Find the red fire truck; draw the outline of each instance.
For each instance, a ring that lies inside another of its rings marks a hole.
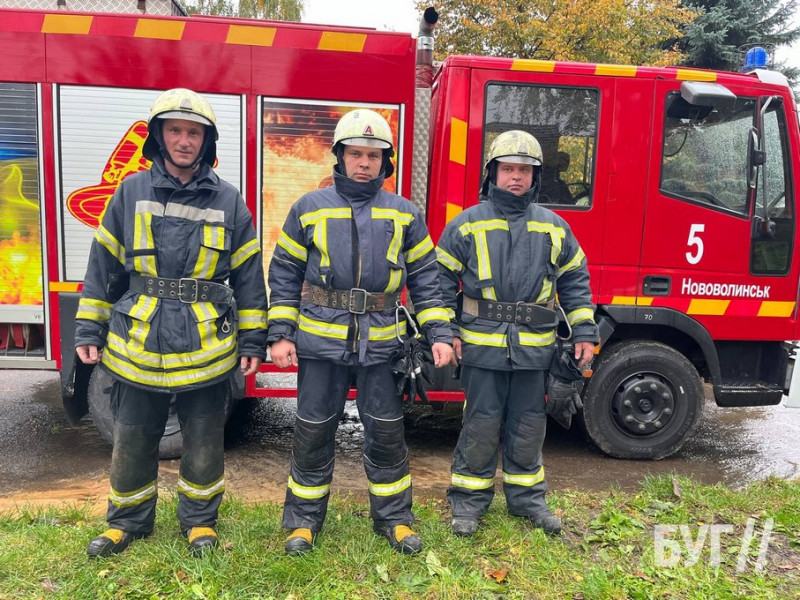
[[[568,219],[588,257],[602,345],[584,389],[584,423],[589,436],[604,453],[627,458],[661,458],[676,452],[701,417],[706,381],[718,406],[776,405],[788,390],[794,360],[788,340],[800,339],[797,320],[800,261],[793,259],[797,236],[795,196],[800,180],[800,133],[796,103],[783,76],[757,67],[748,75],[685,69],[463,56],[450,56],[434,71],[430,64],[434,11],[428,9],[418,40],[406,33],[236,19],[0,10],[0,367],[60,369],[66,410],[73,421],[90,409],[100,430],[108,437],[108,379],[73,360],[73,321],[92,237],[107,201],[122,178],[149,165],[141,155],[149,105],[161,90],[182,85],[208,95],[220,121],[218,173],[239,187],[256,220],[267,264],[289,205],[302,194],[322,184],[334,160],[328,147],[337,117],[355,106],[369,106],[385,115],[396,133],[397,174],[386,184],[424,210],[434,241],[450,218],[477,201],[483,157],[495,135],[511,128],[530,131],[545,151],[542,201]],[[293,396],[293,387],[276,387],[272,364],[232,396]],[[439,372],[433,401],[462,400],[457,382]],[[174,420],[166,437],[179,440]]]

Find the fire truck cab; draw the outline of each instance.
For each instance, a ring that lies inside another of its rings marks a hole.
[[[351,28],[217,18],[75,13],[0,9],[0,200],[0,367],[60,369],[66,410],[74,421],[90,410],[108,441],[108,376],[74,362],[73,323],[91,241],[109,199],[124,176],[149,166],[141,154],[149,105],[161,90],[181,86],[206,94],[217,113],[220,132],[218,173],[240,189],[255,219],[267,266],[289,206],[304,193],[324,184],[334,161],[329,142],[340,114],[362,105],[383,113],[396,135],[397,171],[386,187],[411,199],[424,213],[435,242],[451,217],[477,202],[484,154],[498,132],[521,128],[537,137],[544,151],[544,181],[540,202],[560,213],[574,230],[588,258],[602,342],[584,391],[584,423],[589,436],[605,453],[622,458],[661,458],[678,451],[701,417],[707,386],[720,406],[777,405],[789,387],[794,362],[788,341],[800,339],[797,320],[800,266],[793,256],[798,234],[795,215],[800,152],[797,106],[784,77],[762,69],[740,74],[667,67],[661,68],[464,56],[448,57],[430,80],[415,85],[417,49],[430,53],[429,43],[406,34]],[[278,386],[269,362],[258,376],[232,387],[232,396],[295,396],[295,388]],[[441,371],[430,399],[436,402],[464,400],[457,383]],[[180,453],[179,429],[172,419],[161,447],[164,456]]]

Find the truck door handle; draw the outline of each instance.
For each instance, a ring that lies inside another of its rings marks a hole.
[[[648,296],[665,296],[669,295],[671,287],[671,277],[667,276],[645,276],[643,282],[643,295]]]

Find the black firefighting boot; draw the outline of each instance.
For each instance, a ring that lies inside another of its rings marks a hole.
[[[416,554],[422,551],[423,545],[419,535],[415,532],[407,525],[398,525],[394,526],[374,524],[373,528],[375,533],[387,539],[391,547],[397,551],[404,554]]]
[[[313,546],[316,535],[310,528],[295,528],[290,534],[285,543],[285,552],[290,555],[300,555],[309,552],[313,550]]]
[[[202,557],[205,553],[218,546],[218,537],[214,528],[210,527],[193,527],[183,532],[188,541],[191,554],[198,558]]]
[[[478,520],[473,518],[465,517],[454,517],[451,522],[451,527],[454,534],[460,537],[472,537],[476,532],[478,528]]]
[[[114,528],[110,528],[89,542],[87,549],[87,553],[90,558],[101,557],[105,557],[123,552],[130,544],[133,540],[145,537],[145,535],[128,532]]]
[[[548,535],[557,535],[561,533],[562,528],[562,524],[560,519],[552,513],[549,509],[545,507],[532,514],[527,517],[533,527],[541,529]]]

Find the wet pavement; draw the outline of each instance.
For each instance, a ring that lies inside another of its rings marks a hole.
[[[677,473],[711,484],[719,482],[735,487],[773,475],[783,478],[800,478],[800,409],[779,407],[722,409],[707,400],[705,415],[694,435],[676,455],[660,461],[627,461],[605,457],[575,426],[569,432],[550,422],[544,450],[546,471],[551,489],[603,490],[613,486],[632,490],[648,474]],[[68,501],[88,501],[104,507],[111,448],[100,437],[87,416],[77,428],[69,425],[62,411],[59,378],[56,372],[0,370],[0,509],[29,502]],[[226,427],[226,476],[228,489],[248,500],[282,501],[290,458],[295,401],[284,399],[244,400]],[[406,428],[416,495],[442,495],[449,481],[449,467],[460,424],[460,408],[450,404],[440,413],[428,407],[416,408],[407,415]],[[334,490],[363,493],[366,487],[361,454],[362,430],[354,403],[349,402],[338,430]],[[173,488],[180,461],[161,461],[161,484]]]

